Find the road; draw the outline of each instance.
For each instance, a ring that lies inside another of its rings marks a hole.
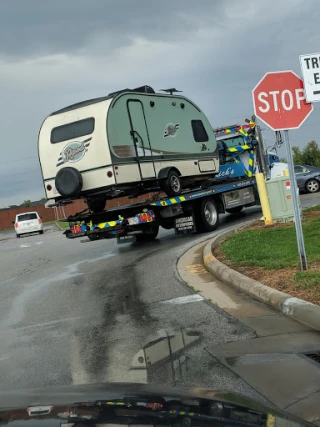
[[[176,237],[172,231],[162,231],[156,241],[143,245],[118,245],[113,241],[104,241],[81,243],[80,239],[68,240],[52,229],[43,234],[15,239],[11,233],[0,234],[0,269],[2,273],[0,285],[0,352],[1,390],[9,390],[72,384],[91,383],[110,381],[130,381],[231,389],[247,395],[263,399],[242,380],[214,359],[205,349],[209,345],[247,339],[253,336],[253,331],[230,315],[193,292],[178,276],[176,266],[178,258],[191,246],[210,237],[210,235]],[[247,209],[238,216],[222,215],[220,230],[261,216],[260,210],[255,207]],[[319,203],[320,195],[304,195],[302,200],[304,207]]]

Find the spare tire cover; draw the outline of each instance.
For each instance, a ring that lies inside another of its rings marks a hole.
[[[80,172],[76,169],[71,167],[66,167],[59,170],[56,176],[55,181],[55,185],[58,192],[64,197],[73,197],[78,195],[81,191],[83,183],[82,176]]]

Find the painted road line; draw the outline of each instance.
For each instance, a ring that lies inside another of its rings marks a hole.
[[[204,297],[198,294],[193,294],[191,295],[185,296],[163,301],[160,301],[160,303],[165,304],[186,304],[201,301],[205,299]]]

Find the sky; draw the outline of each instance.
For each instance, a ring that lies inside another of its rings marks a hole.
[[[214,127],[242,122],[253,114],[252,90],[267,71],[293,70],[301,76],[299,55],[320,51],[320,10],[318,0],[81,0],[1,0],[0,25],[0,104],[2,137],[0,163],[0,207],[21,203],[25,200],[35,200],[45,197],[37,153],[38,133],[43,120],[51,112],[76,102],[105,95],[119,89],[149,85],[157,91],[162,88],[175,87],[201,107]],[[320,143],[320,106],[315,103],[313,112],[299,130],[290,131],[292,144],[302,147],[313,138]],[[263,124],[265,142],[269,145],[273,143],[274,133]]]

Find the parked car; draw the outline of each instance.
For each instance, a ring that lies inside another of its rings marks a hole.
[[[43,234],[43,224],[41,218],[37,212],[26,212],[28,213],[23,213],[16,215],[16,218],[14,224],[16,235],[18,239],[23,234],[38,232],[39,234]]]
[[[296,179],[297,179],[298,187],[300,191],[305,191],[309,193],[314,193],[319,191],[320,185],[320,168],[315,167],[307,165],[295,165],[294,168]]]

